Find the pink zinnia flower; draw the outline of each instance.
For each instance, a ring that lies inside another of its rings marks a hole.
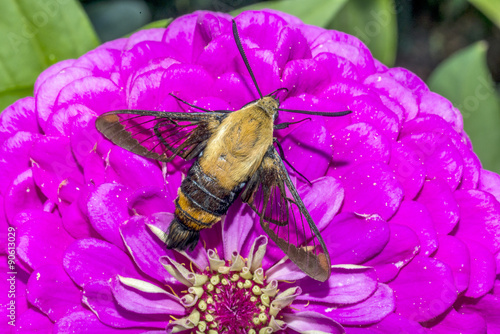
[[[332,119],[316,116],[279,133],[288,160],[314,183],[310,187],[297,177],[297,187],[329,249],[333,267],[331,279],[322,284],[304,276],[262,233],[254,213],[238,200],[230,209],[224,222],[202,233],[202,240],[193,253],[181,253],[163,248],[161,232],[169,222],[180,181],[190,164],[179,161],[165,165],[139,157],[108,142],[95,129],[94,122],[98,114],[117,109],[184,111],[170,92],[202,108],[235,110],[258,97],[231,36],[231,16],[201,11],[175,20],[167,29],[144,30],[127,38],[106,43],[78,59],[59,62],[42,73],[35,84],[35,96],[19,100],[0,115],[0,223],[4,232],[10,227],[16,228],[15,324],[19,331],[98,332],[157,333],[184,329],[206,331],[256,331],[318,330],[328,333],[448,333],[494,333],[500,331],[500,282],[497,278],[500,259],[500,176],[482,169],[463,130],[461,114],[446,99],[430,91],[413,73],[401,68],[388,69],[373,58],[367,48],[353,36],[306,25],[283,12],[245,12],[235,19],[250,62],[264,95],[280,87],[288,87],[281,108],[326,111],[353,110],[352,115]],[[2,317],[10,321],[8,305],[13,299],[3,294],[0,298]],[[278,122],[302,119],[281,112]],[[2,291],[9,291],[10,282],[2,278]],[[2,320],[2,331],[15,330]],[[9,249],[2,246],[1,255],[6,260]],[[237,321],[230,319],[229,308]]]

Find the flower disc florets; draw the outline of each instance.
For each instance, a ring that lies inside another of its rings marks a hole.
[[[180,331],[192,328],[192,333],[204,333],[213,334],[220,333],[243,334],[272,333],[283,328],[283,322],[275,319],[280,310],[291,304],[297,295],[300,295],[301,291],[300,287],[292,287],[278,294],[278,284],[277,280],[266,281],[264,270],[260,265],[262,258],[254,257],[246,259],[235,253],[230,261],[221,260],[215,250],[208,250],[210,265],[200,274],[186,274],[195,278],[193,285],[188,288],[187,293],[180,300],[190,313],[187,317],[172,322],[172,332]],[[173,265],[165,265],[166,269],[175,277],[181,272],[176,273],[174,268],[179,268],[178,264],[170,258]]]

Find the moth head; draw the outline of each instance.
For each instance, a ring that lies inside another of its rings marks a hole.
[[[261,108],[271,117],[272,117],[274,121],[278,116],[279,101],[274,97],[272,96],[266,96],[261,99],[260,99],[258,103]]]

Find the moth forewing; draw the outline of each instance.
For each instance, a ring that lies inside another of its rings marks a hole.
[[[139,155],[156,160],[168,162],[178,155],[183,158],[194,157],[202,151],[205,142],[226,116],[226,114],[217,112],[207,113],[182,113],[141,110],[119,110],[106,113],[98,117],[96,121],[96,128],[107,138],[117,145]]]

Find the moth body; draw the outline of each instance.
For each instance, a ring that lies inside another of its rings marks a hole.
[[[268,148],[273,143],[273,126],[274,116],[279,105],[274,97],[269,96],[258,100],[228,115],[214,131],[196,162],[191,167],[178,192],[178,197],[175,202],[176,206],[175,217],[170,226],[167,241],[167,247],[176,249],[194,248],[198,242],[200,230],[210,227],[221,219],[240,192],[250,177],[255,174],[260,165]]]

